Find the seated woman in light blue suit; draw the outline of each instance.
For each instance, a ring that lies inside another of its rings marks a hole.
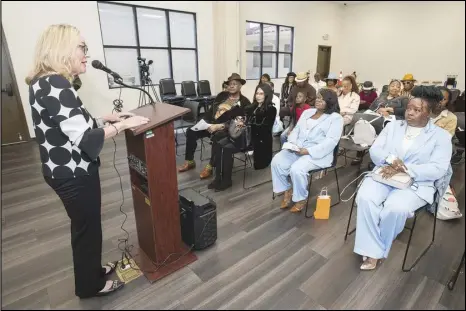
[[[398,172],[407,172],[413,178],[413,185],[409,188],[401,190],[375,181],[369,176],[363,182],[356,197],[357,207],[357,220],[354,252],[362,256],[364,261],[360,270],[372,270],[376,268],[378,259],[387,258],[391,247],[394,240],[403,229],[407,218],[414,216],[414,211],[428,203],[432,203],[436,189],[434,185],[436,181],[444,177],[449,168],[452,149],[450,134],[430,121],[430,114],[433,109],[443,97],[440,91],[432,86],[417,86],[412,91],[412,97],[405,113],[405,121],[397,120],[389,123],[380,134],[370,149],[370,156],[377,169],[383,167],[382,175],[386,178],[390,178]]]
[[[333,152],[340,139],[343,126],[343,119],[339,113],[338,98],[335,92],[327,89],[322,89],[318,92],[315,108],[304,111],[295,127],[288,138],[288,143],[299,147],[299,152],[292,151],[288,149],[284,149],[277,154],[273,159],[271,164],[273,188],[274,193],[285,192],[283,200],[281,204],[282,209],[287,208],[292,200],[296,203],[290,211],[295,213],[301,211],[305,205],[308,194],[307,188],[308,184],[308,172],[316,169],[330,167],[333,160]],[[291,177],[292,186],[289,181],[289,177]]]

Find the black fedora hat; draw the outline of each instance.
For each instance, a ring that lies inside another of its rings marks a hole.
[[[242,85],[246,84],[246,80],[242,79],[240,75],[236,73],[232,73],[230,77],[228,77],[227,81],[224,82],[227,84],[231,81],[235,80],[239,81]]]

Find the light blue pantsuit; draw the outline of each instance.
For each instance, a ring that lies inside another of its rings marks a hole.
[[[316,113],[317,109],[309,109],[304,111],[296,125],[287,140],[300,148],[307,149],[309,155],[303,155],[284,149],[274,156],[271,164],[273,191],[276,193],[280,193],[293,187],[293,201],[298,202],[307,199],[308,195],[307,187],[308,183],[308,171],[316,169],[330,167],[333,160],[333,151],[339,141],[343,125],[343,119],[338,113],[324,114],[316,120],[311,121],[308,126],[308,120]]]
[[[387,258],[394,239],[402,232],[408,217],[414,216],[414,211],[428,203],[432,204],[435,191],[435,182],[441,179],[448,173],[451,155],[451,139],[448,132],[436,126],[431,121],[414,140],[408,150],[403,150],[402,145],[407,126],[406,121],[397,120],[389,123],[383,130],[370,149],[371,160],[376,164],[375,170],[387,164],[385,160],[391,155],[402,160],[414,182],[411,188],[400,190],[375,181],[370,176],[366,177],[359,189],[356,199],[357,209],[357,215],[356,234],[354,252],[360,255],[376,259]]]
[[[282,145],[287,141],[288,137],[288,133],[290,128],[288,126],[282,133],[280,136],[281,145]]]

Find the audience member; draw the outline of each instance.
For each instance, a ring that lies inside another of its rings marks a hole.
[[[296,82],[295,80],[296,74],[293,72],[289,72],[281,88],[281,97],[280,104],[281,102],[281,107],[288,106],[287,104],[289,95],[291,92],[292,88],[296,86]]]
[[[445,87],[441,86],[437,88],[442,92],[443,98],[439,103],[433,110],[431,116],[433,123],[449,132],[452,137],[455,135],[455,131],[457,126],[457,119],[456,115],[448,110],[451,98],[451,91]]]
[[[294,151],[285,148],[278,153],[272,160],[272,172],[273,192],[278,193],[285,192],[281,207],[283,209],[288,207],[292,200],[295,204],[290,211],[294,213],[301,211],[305,205],[308,194],[308,172],[315,169],[329,167],[333,160],[333,152],[339,141],[343,126],[343,118],[339,115],[338,100],[337,95],[332,91],[325,89],[320,89],[316,103],[316,107],[306,110],[302,115],[299,121],[288,138],[288,142],[300,150]],[[291,185],[288,179],[291,178]]]
[[[377,92],[376,92],[372,82],[370,81],[366,81],[362,86],[362,90],[359,94],[360,98],[360,101],[359,110],[367,110],[375,99],[378,97]]]
[[[399,80],[392,80],[388,87],[388,93],[383,93],[370,105],[369,109],[378,113],[389,119],[393,115],[397,119],[404,119],[407,102],[407,98],[403,96],[400,96],[402,85]]]
[[[289,107],[282,107],[280,111],[280,117],[282,118],[285,116],[290,116],[296,99],[297,93],[301,92],[305,94],[305,102],[311,106],[315,104],[316,93],[315,89],[309,84],[307,75],[304,71],[297,74],[297,75],[295,80],[297,84],[292,89],[290,94],[288,98],[288,103]]]
[[[303,112],[308,109],[312,107],[311,106],[305,103],[305,97],[304,93],[300,92],[298,92],[296,99],[295,104],[292,110],[291,116],[291,120],[289,126],[285,129],[281,135],[280,139],[282,144],[287,141],[287,139],[290,134],[292,130],[299,120]]]
[[[311,83],[312,87],[316,90],[317,93],[321,88],[325,88],[326,87],[326,83],[325,82],[321,80],[321,75],[319,73],[315,73],[314,78],[314,82]]]
[[[342,81],[342,89],[338,98],[340,113],[343,117],[344,121],[344,125],[351,123],[354,113],[356,113],[359,107],[360,102],[360,98],[358,89],[354,77],[350,76],[346,76]]]
[[[403,89],[401,92],[401,96],[404,96],[409,98],[410,100],[412,97],[411,92],[414,86],[414,84],[416,81],[413,76],[412,74],[406,74],[401,81],[403,84]]]
[[[228,84],[225,82],[223,82],[222,86],[222,90],[223,92],[227,92],[228,90]]]
[[[388,257],[393,241],[404,228],[406,219],[413,216],[414,211],[428,203],[433,203],[435,188],[434,183],[445,176],[449,169],[452,146],[450,138],[446,131],[434,125],[430,118],[431,112],[442,99],[441,91],[434,87],[418,86],[412,90],[413,99],[411,99],[406,110],[406,121],[398,120],[389,123],[378,137],[370,149],[371,158],[376,165],[376,170],[382,167],[381,175],[387,180],[398,173],[408,173],[414,181],[415,186],[404,189],[398,189],[376,181],[370,176],[365,178],[358,192],[356,199],[358,209],[354,252],[362,256],[364,261],[360,268],[364,270],[372,270],[376,268],[378,260]]]
[[[325,80],[326,84],[326,88],[331,90],[335,92],[336,93],[338,93],[338,89],[337,85],[338,83],[338,79],[336,75],[332,73],[331,72]]]
[[[270,74],[265,73],[263,74],[262,75],[258,84],[259,85],[264,83],[272,81],[271,80],[271,79],[269,75]]]
[[[194,160],[194,154],[197,147],[197,140],[206,137],[210,137],[212,142],[212,148],[210,162],[201,172],[200,176],[201,180],[212,176],[212,170],[215,163],[215,144],[220,140],[228,136],[228,126],[230,121],[238,116],[243,116],[245,107],[250,105],[250,101],[241,94],[241,87],[247,82],[238,75],[240,74],[234,73],[224,82],[228,84],[228,91],[219,93],[216,98],[210,110],[205,115],[204,120],[211,125],[207,130],[195,131],[191,128],[188,129],[186,135],[185,164],[178,168],[178,172],[185,172],[195,168],[196,164]]]
[[[268,167],[272,159],[272,128],[276,115],[276,109],[273,105],[272,101],[273,91],[267,83],[265,83],[256,87],[253,103],[245,108],[247,118],[246,122],[237,120],[236,126],[243,127],[248,123],[251,125],[251,130],[254,165],[254,169],[262,169]],[[234,139],[230,136],[222,139],[214,146],[215,162],[215,179],[207,188],[222,191],[232,186],[232,172],[234,159],[233,155],[243,149],[242,141]]]
[[[446,130],[453,137],[455,133],[457,125],[457,119],[456,115],[448,110],[449,105],[450,107],[451,96],[451,92],[447,87],[439,86],[438,89],[442,92],[443,98],[439,103],[433,110],[431,114],[431,118],[435,125]],[[463,217],[458,207],[458,203],[450,186],[449,186],[446,191],[441,202],[438,207],[437,218],[443,220],[449,220]]]

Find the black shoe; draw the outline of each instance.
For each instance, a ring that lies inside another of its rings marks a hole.
[[[227,182],[224,181],[220,183],[215,187],[215,191],[217,192],[225,190],[231,187],[232,187],[232,182],[231,180]]]
[[[363,159],[356,159],[352,161],[351,164],[352,166],[359,165],[361,164],[362,160]]]
[[[109,262],[102,267],[102,273],[100,273],[104,276],[108,276],[112,274],[116,269],[118,262],[119,261],[112,261],[114,262]],[[105,267],[111,268],[110,269],[107,273],[107,269]]]
[[[110,294],[124,287],[125,283],[117,280],[114,280],[112,285],[111,288],[105,291],[99,291],[95,296],[99,297],[101,296],[105,296]]]
[[[216,181],[218,180],[215,180],[213,181],[209,184],[208,184],[207,188],[210,189],[214,189],[218,186],[219,182]]]

